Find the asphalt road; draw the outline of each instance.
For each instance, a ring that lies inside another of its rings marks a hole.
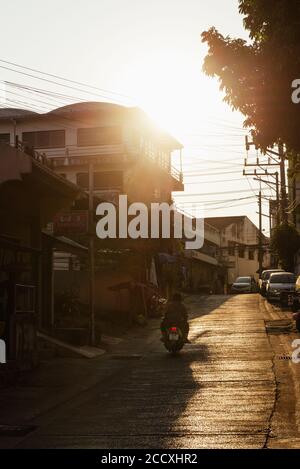
[[[37,429],[13,446],[24,448],[225,448],[263,448],[267,446],[276,397],[276,384],[273,370],[272,353],[266,332],[258,295],[243,295],[234,297],[212,296],[204,299],[198,296],[191,296],[187,302],[190,312],[190,333],[191,345],[187,345],[176,358],[168,354],[159,340],[157,328],[137,335],[119,345],[114,351],[90,365],[89,372],[95,372],[94,384],[51,410],[36,416],[33,421]],[[60,387],[53,385],[51,392],[58,393]],[[78,372],[78,380],[85,378]]]

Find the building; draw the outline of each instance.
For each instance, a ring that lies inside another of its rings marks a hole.
[[[259,230],[253,222],[246,216],[231,216],[227,217],[218,217],[206,218],[205,221],[220,231],[220,257],[227,268],[227,284],[231,285],[238,276],[252,276],[258,279],[259,263]],[[268,239],[263,235],[263,268],[267,268],[270,264],[270,257],[268,247]]]
[[[89,168],[91,164],[94,177],[92,183],[94,192],[113,200],[120,194],[127,194],[130,201],[150,202],[156,201],[170,201],[172,191],[183,190],[182,173],[172,165],[172,155],[176,150],[180,154],[182,146],[176,139],[158,129],[142,110],[136,107],[131,108],[109,103],[89,102],[69,105],[44,114],[10,109],[0,110],[0,140],[14,145],[16,138],[24,144],[44,154],[52,160],[55,171],[70,181],[85,189],[89,189]]]
[[[193,250],[185,251],[185,258],[189,260],[187,264],[187,286],[189,290],[198,293],[202,292],[209,293],[223,293],[226,280],[226,268],[220,255],[221,237],[220,230],[205,220],[204,225],[204,240],[203,247],[198,250]]]
[[[288,169],[287,173],[288,179],[288,198],[289,202],[288,209],[288,221],[294,225],[300,234],[300,155],[295,154],[290,156],[288,162]],[[294,266],[294,270],[297,275],[300,275],[300,249],[295,256]]]
[[[32,367],[37,362],[37,349],[36,332],[38,328],[43,328],[51,313],[52,293],[52,248],[48,249],[44,242],[43,229],[56,213],[62,209],[70,206],[73,200],[80,196],[80,189],[57,174],[49,167],[49,162],[37,154],[29,154],[23,151],[21,147],[16,148],[0,142],[0,307],[0,337],[6,341],[8,360],[22,368]]]
[[[172,202],[172,191],[180,191],[184,189],[181,170],[181,153],[182,145],[173,137],[157,128],[144,112],[134,107],[126,107],[110,103],[88,102],[68,105],[44,114],[12,109],[0,109],[0,140],[13,145],[16,140],[22,143],[29,151],[36,150],[50,161],[55,172],[80,188],[93,192],[94,196],[117,203],[119,194],[127,194],[129,203],[137,201],[149,204],[153,202]],[[159,240],[154,242],[139,240],[118,240],[108,245],[113,251],[124,249],[131,251],[132,255],[117,256],[113,253],[103,253],[102,259],[96,267],[96,307],[107,311],[132,310],[132,300],[127,292],[115,293],[118,285],[146,284],[150,279],[154,256],[161,252],[172,251],[173,245]],[[72,282],[78,284],[82,301],[86,303],[88,298],[88,284],[80,269],[72,272]],[[54,282],[57,289],[66,288],[66,274],[60,271],[56,273]],[[101,243],[96,240],[97,248],[107,250],[107,243]],[[180,169],[175,168],[172,163],[172,158],[175,153]],[[76,241],[85,244],[84,239],[67,234]],[[136,307],[144,310],[144,300],[141,307]]]

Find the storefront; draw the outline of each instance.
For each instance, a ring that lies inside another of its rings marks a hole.
[[[0,236],[0,338],[6,343],[6,351],[8,360],[17,360],[21,368],[26,368],[34,366],[37,361],[37,356],[36,337],[35,332],[37,324],[36,297],[36,287],[37,283],[34,277],[34,265],[37,264],[40,252],[27,246],[21,246],[16,242]]]
[[[49,289],[47,284],[52,268],[51,262],[45,267],[43,263],[43,257],[42,230],[58,211],[69,206],[80,192],[78,188],[53,172],[46,162],[42,162],[33,155],[28,155],[21,150],[5,144],[0,144],[0,296],[0,338],[5,341],[8,361],[15,363],[18,368],[27,369],[35,365],[37,361],[36,331],[41,324],[43,316],[44,295]]]

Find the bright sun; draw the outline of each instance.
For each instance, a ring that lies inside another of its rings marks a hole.
[[[203,102],[207,111],[209,97],[205,91],[206,81],[202,75],[199,57],[195,67],[195,60],[190,57],[178,57],[178,54],[171,53],[167,55],[160,53],[153,53],[151,57],[147,56],[139,61],[130,65],[125,73],[126,87],[131,90],[131,95],[135,98],[137,105],[147,112],[159,125],[176,136],[179,136],[189,131],[192,126],[201,126],[201,122],[204,118],[203,113]]]

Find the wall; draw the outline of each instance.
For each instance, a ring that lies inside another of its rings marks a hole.
[[[228,283],[232,284],[238,276],[252,276],[258,281],[258,274],[257,272],[259,268],[258,255],[258,228],[246,217],[241,219],[238,223],[233,223],[229,225],[223,230],[221,235],[223,248],[229,246],[231,242],[245,247],[244,257],[239,257],[239,250],[237,246],[234,249],[234,255],[229,255],[229,253],[223,250],[224,256],[227,260],[228,266]],[[262,266],[269,267],[270,257],[268,253],[265,253]],[[254,260],[249,259],[249,250],[254,250]]]
[[[128,194],[129,199],[139,201],[146,201],[150,195],[153,202],[155,193],[158,200],[170,201],[171,193],[174,188],[174,183],[168,172],[171,164],[171,154],[170,149],[157,146],[153,142],[153,148],[150,144],[152,137],[142,137],[143,128],[134,121],[127,120],[119,114],[108,110],[97,114],[97,119],[88,113],[83,117],[74,118],[57,114],[50,114],[19,120],[16,125],[0,121],[0,133],[11,132],[11,144],[14,144],[14,136],[17,135],[21,142],[23,132],[47,130],[65,130],[65,147],[59,148],[40,148],[36,150],[50,157],[59,158],[62,164],[55,166],[56,172],[65,175],[68,180],[76,184],[76,174],[88,171],[87,163],[69,164],[67,159],[61,158],[64,156],[81,155],[85,157],[105,155],[111,157],[111,161],[95,164],[94,171],[123,171],[123,193]],[[77,128],[88,128],[98,126],[120,126],[121,130],[122,141],[121,145],[113,145],[77,147]],[[130,154],[130,161],[119,158]],[[74,157],[72,161],[78,159]],[[162,166],[166,167],[163,171]]]
[[[129,312],[130,308],[130,297],[128,291],[124,290],[119,292],[110,290],[109,287],[113,286],[119,283],[128,282],[133,280],[130,274],[118,270],[114,272],[110,271],[108,273],[104,272],[97,272],[95,275],[95,308],[97,312]],[[89,300],[89,281],[88,272],[82,271],[55,271],[54,276],[54,289],[56,297],[68,290],[74,289],[78,295],[80,301],[88,306]],[[58,310],[55,314],[59,314]]]

